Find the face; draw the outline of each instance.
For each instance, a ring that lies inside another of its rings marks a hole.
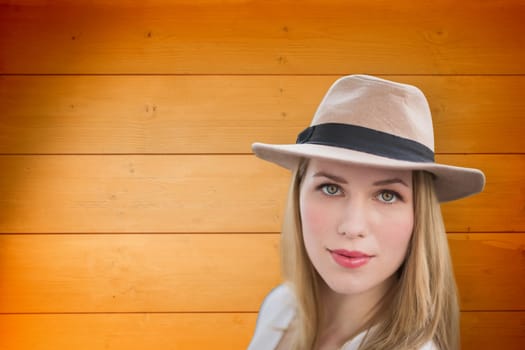
[[[393,170],[352,165],[323,160],[311,159],[309,163],[301,184],[299,198],[304,242],[307,253],[317,271],[326,283],[333,291],[343,294],[358,294],[383,288],[388,288],[393,276],[404,260],[412,233],[414,216],[413,211],[412,172],[408,170]]]

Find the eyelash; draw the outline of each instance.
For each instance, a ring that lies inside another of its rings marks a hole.
[[[392,204],[396,202],[397,200],[404,201],[403,197],[397,192],[396,191],[383,189],[384,190],[379,190],[375,196],[380,202],[387,204]],[[317,187],[317,190],[319,190],[324,194],[328,196],[335,196],[339,195],[342,191],[340,186],[336,184],[332,183],[323,183]],[[391,194],[397,199],[392,202],[389,202],[381,200],[377,197],[384,193],[388,193]],[[333,194],[328,193],[325,189],[329,186],[335,186],[337,189],[337,193]]]

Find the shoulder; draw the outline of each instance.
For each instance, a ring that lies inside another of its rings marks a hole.
[[[428,341],[428,342],[423,345],[423,346],[418,349],[420,350],[440,350],[437,346],[433,341]]]
[[[293,293],[289,285],[283,283],[279,285],[270,291],[266,296],[261,305],[261,311],[274,305],[283,302],[290,301],[293,297]]]
[[[257,320],[257,327],[262,323],[269,321],[273,318],[278,314],[282,314],[283,311],[294,310],[295,298],[291,289],[287,284],[281,284],[270,291],[263,301],[260,308],[259,313]]]
[[[259,311],[254,334],[249,346],[248,350],[274,349],[279,342],[284,332],[287,328],[295,315],[295,297],[290,287],[285,284],[281,284],[269,292],[262,303]]]

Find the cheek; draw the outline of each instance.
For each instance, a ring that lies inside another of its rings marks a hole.
[[[404,258],[409,244],[413,229],[413,215],[411,211],[409,212],[401,213],[382,223],[380,231],[382,232],[381,242],[383,242],[383,249],[385,249],[393,254],[397,255],[397,258]]]
[[[303,231],[303,235],[312,235],[317,236],[321,235],[329,229],[329,224],[331,220],[331,213],[327,208],[326,203],[323,203],[316,198],[315,195],[305,194],[300,197],[300,212]]]
[[[320,212],[316,208],[316,206],[311,203],[306,204],[303,202],[301,206],[301,211],[300,209],[303,232],[319,231],[317,230],[323,226],[323,217]]]
[[[326,209],[326,207],[313,198],[307,196],[305,197],[301,196],[300,203],[300,211],[304,244],[309,251],[329,232],[330,214]]]

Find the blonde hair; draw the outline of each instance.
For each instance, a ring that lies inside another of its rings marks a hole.
[[[375,327],[360,345],[361,350],[378,349],[416,349],[431,339],[440,350],[454,350],[459,348],[459,311],[456,288],[444,225],[438,200],[434,192],[432,174],[421,171],[413,171],[414,226],[405,261],[399,269],[396,282],[365,328]],[[317,340],[318,330],[322,310],[319,300],[320,283],[324,283],[310,261],[303,243],[299,205],[299,189],[308,163],[303,161],[294,172],[292,178],[281,239],[281,259],[284,278],[291,286],[297,298],[298,308],[292,334],[292,349],[299,350],[312,349]]]

